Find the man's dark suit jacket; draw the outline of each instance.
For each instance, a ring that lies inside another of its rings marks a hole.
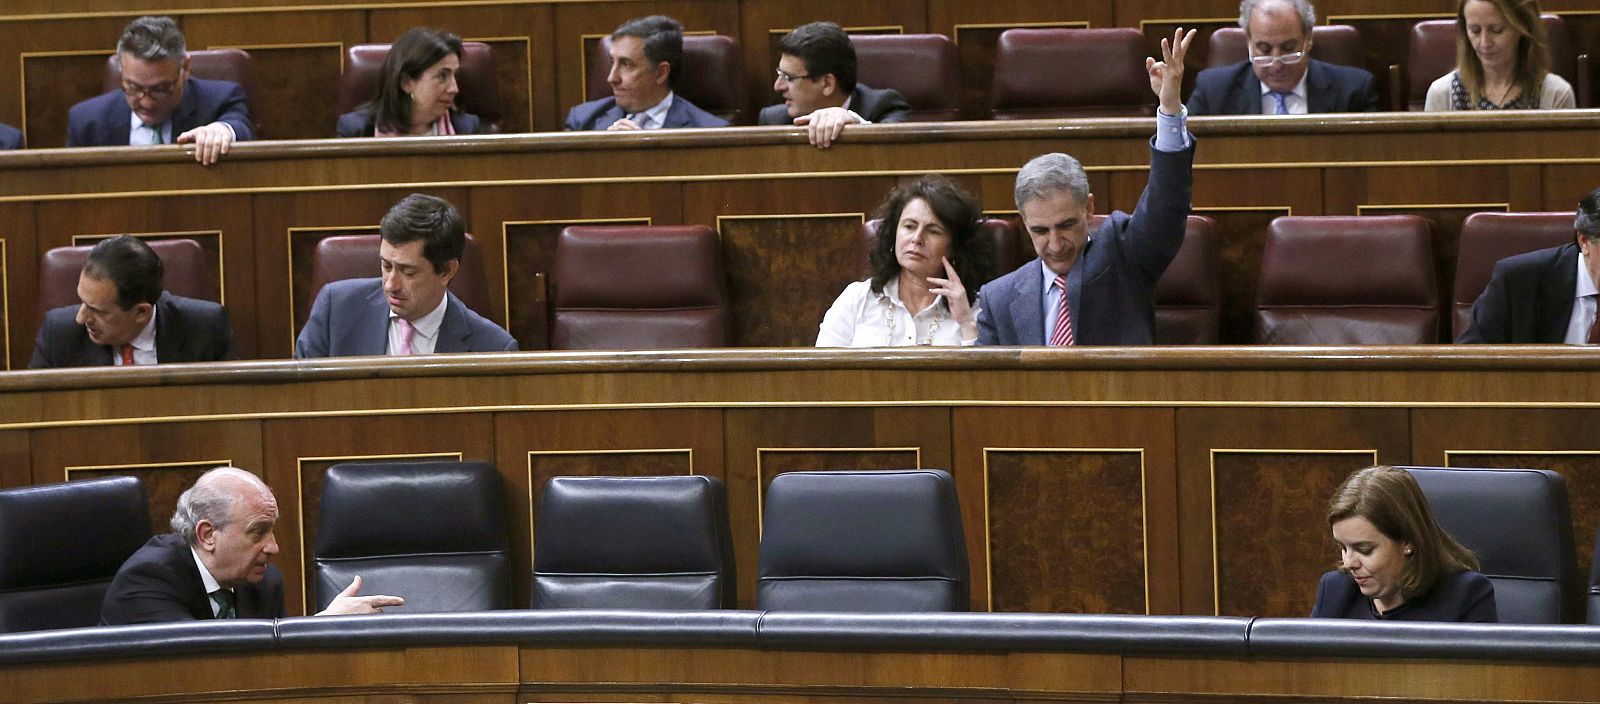
[[[1246,115],[1262,113],[1262,87],[1249,62],[1245,62],[1203,70],[1197,75],[1194,91],[1186,104],[1190,115]],[[1308,113],[1364,112],[1378,110],[1380,105],[1372,74],[1362,69],[1310,59],[1306,77],[1306,88]]]
[[[910,105],[903,95],[892,89],[874,89],[858,83],[852,92],[850,102],[850,109],[865,120],[874,123],[890,123],[905,122],[909,116]],[[762,109],[758,118],[758,125],[792,125],[795,118],[788,115],[785,103],[780,103]]]
[[[1150,178],[1132,216],[1120,211],[1112,212],[1092,236],[1067,276],[1068,297],[1076,345],[1152,345],[1154,336],[1154,290],[1159,279],[1182,245],[1191,204],[1194,140],[1191,135],[1188,150],[1168,153],[1152,148]],[[1037,258],[982,287],[978,300],[979,345],[1045,345],[1043,322],[1043,289],[1041,262]]]
[[[0,123],[0,150],[11,150],[23,148],[23,136],[20,130],[7,124]]]
[[[372,137],[375,133],[375,119],[372,112],[361,110],[357,110],[339,116],[336,128],[336,135],[340,138]],[[477,134],[480,128],[480,120],[476,115],[460,112],[450,112],[450,119],[456,135]]]
[[[604,130],[625,117],[626,113],[616,102],[613,95],[577,105],[570,110],[565,123],[565,129],[569,131],[585,131]],[[672,104],[664,117],[662,128],[704,128],[729,126],[729,122],[696,106],[681,94],[674,92]]]
[[[122,565],[108,588],[102,607],[101,625],[116,625],[214,619],[210,600],[190,548],[180,535],[174,533],[154,536]],[[260,583],[235,588],[235,610],[238,618],[280,618],[284,616],[283,579],[277,568],[269,564],[264,578]]]
[[[294,357],[301,358],[371,355],[384,355],[387,351],[390,309],[379,278],[340,280],[329,284],[319,292],[307,323],[297,339]],[[505,330],[469,309],[452,293],[447,292],[447,304],[435,347],[434,353],[516,351],[518,344]]]
[[[184,94],[178,107],[171,117],[173,140],[186,131],[217,121],[226,122],[234,129],[235,141],[247,141],[253,138],[245,94],[239,84],[227,81],[217,81],[190,77],[185,84]],[[115,146],[128,144],[132,114],[123,91],[114,90],[75,104],[69,111],[67,146]]]
[[[1505,258],[1494,266],[1490,281],[1473,305],[1471,325],[1457,338],[1459,343],[1516,344],[1533,343],[1563,343],[1569,323],[1576,293],[1579,248],[1574,242],[1557,247],[1538,250]]]
[[[157,363],[196,362],[231,360],[236,358],[231,327],[225,309],[217,303],[182,297],[164,291],[155,305]],[[89,337],[86,327],[75,321],[78,305],[67,305],[47,311],[38,333],[30,368],[57,368],[113,365],[111,347],[94,343]]]

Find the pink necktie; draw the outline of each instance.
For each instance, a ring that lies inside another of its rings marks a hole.
[[[1049,346],[1074,346],[1075,342],[1070,313],[1070,309],[1066,293],[1066,280],[1064,275],[1057,275],[1052,287],[1061,290],[1060,302],[1052,335],[1049,342]]]
[[[412,343],[415,329],[411,323],[405,319],[400,317],[396,317],[395,321],[401,332],[401,337],[399,346],[396,352],[397,355],[406,356],[413,355]]]

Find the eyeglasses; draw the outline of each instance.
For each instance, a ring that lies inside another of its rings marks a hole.
[[[1286,65],[1292,65],[1300,63],[1305,59],[1306,55],[1305,51],[1298,51],[1285,53],[1277,56],[1267,55],[1256,55],[1251,48],[1249,60],[1252,64],[1258,67],[1265,68],[1270,66],[1275,62],[1279,62]]]
[[[807,75],[797,75],[791,74],[781,69],[776,69],[776,78],[787,83],[792,83],[799,80],[814,78],[813,76]]]
[[[142,86],[123,79],[120,87],[126,96],[134,98],[141,98],[146,97],[156,100],[161,100],[171,95],[176,89],[178,81],[169,81],[152,86]]]

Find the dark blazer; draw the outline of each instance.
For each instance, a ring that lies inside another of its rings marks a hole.
[[[190,548],[180,535],[173,533],[153,537],[123,563],[109,586],[102,606],[101,625],[114,625],[214,619],[210,600]],[[235,610],[238,618],[280,618],[284,616],[283,578],[275,566],[268,564],[264,578],[259,584],[235,587]]]
[[[1067,277],[1068,299],[1077,345],[1152,345],[1154,336],[1154,293],[1157,282],[1182,245],[1191,204],[1194,139],[1191,135],[1189,148],[1181,152],[1163,152],[1152,147],[1150,180],[1131,216],[1121,211],[1112,212],[1092,235]],[[981,287],[978,303],[979,345],[1044,345],[1042,264],[1037,258]]]
[[[315,300],[308,322],[297,338],[294,358],[311,358],[386,354],[387,348],[390,310],[379,278],[338,280],[325,286]],[[502,328],[469,309],[452,293],[447,292],[447,306],[436,343],[435,353],[514,351],[518,349],[517,342]]]
[[[1472,306],[1472,323],[1457,339],[1458,343],[1518,344],[1531,343],[1563,343],[1569,323],[1576,293],[1579,248],[1574,241],[1561,246],[1528,252],[1503,259],[1494,266],[1490,281]]]
[[[24,144],[23,136],[20,130],[4,123],[0,123],[0,150],[11,150],[23,148]]]
[[[375,116],[371,111],[359,109],[339,116],[335,135],[340,138],[371,137],[375,135]],[[477,134],[480,128],[480,120],[476,115],[460,112],[450,112],[450,119],[456,134]]]
[[[892,89],[874,89],[858,83],[852,92],[850,102],[851,110],[869,122],[876,123],[894,123],[903,122],[908,119],[911,107],[902,94]],[[794,118],[788,115],[786,107],[782,102],[762,109],[758,117],[757,125],[792,125]]]
[[[1340,618],[1381,620],[1498,623],[1493,585],[1486,576],[1474,571],[1460,571],[1442,577],[1429,593],[1412,599],[1381,616],[1376,612],[1371,599],[1363,595],[1351,577],[1338,571],[1329,571],[1322,576],[1311,616],[1315,618]]]
[[[231,327],[225,309],[217,303],[182,297],[164,291],[155,305],[157,363],[221,361],[236,359]],[[53,368],[113,365],[111,347],[94,343],[89,337],[86,328],[75,320],[79,305],[67,305],[46,312],[37,337],[30,368]]]
[[[571,131],[583,131],[604,130],[627,115],[617,104],[614,96],[607,97],[583,103],[572,108],[567,117],[564,129]],[[674,93],[673,101],[665,117],[663,128],[696,128],[725,127],[731,125],[728,121],[705,111],[688,100],[680,93]]]
[[[1261,83],[1248,62],[1202,70],[1197,76],[1194,90],[1186,104],[1190,115],[1245,115],[1262,113]],[[1306,76],[1308,113],[1366,112],[1381,109],[1372,74],[1362,69],[1323,62],[1310,58]]]
[[[227,122],[234,129],[236,141],[249,141],[253,136],[245,94],[239,83],[191,78],[185,84],[184,94],[178,107],[170,119],[172,123],[172,137],[175,141],[181,133],[217,121]],[[124,94],[119,90],[114,90],[76,104],[69,110],[67,146],[115,146],[128,144],[132,114]]]

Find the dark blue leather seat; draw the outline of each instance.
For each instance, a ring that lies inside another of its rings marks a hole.
[[[105,592],[119,568],[151,535],[149,512],[141,483],[136,477],[114,477],[0,491],[0,632],[24,631],[92,626],[98,624]]]

